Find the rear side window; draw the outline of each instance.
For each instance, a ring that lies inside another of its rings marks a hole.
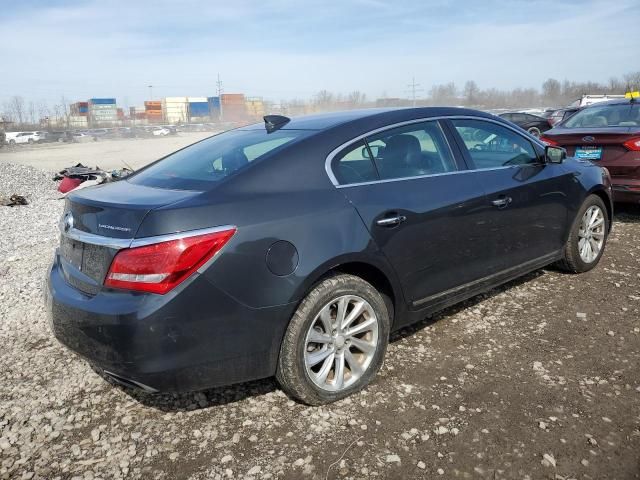
[[[300,130],[279,130],[270,134],[260,128],[251,130],[232,130],[209,138],[172,154],[142,170],[128,179],[131,183],[160,188],[195,190],[207,190],[221,180],[233,173],[246,167],[270,153],[274,153],[285,146],[312,133]]]
[[[378,133],[352,144],[335,157],[333,164],[334,173],[340,185],[380,180],[407,178],[451,172],[458,169],[446,139],[437,121],[426,121],[388,130]]]
[[[474,164],[477,169],[495,168],[513,165],[533,164],[540,162],[532,144],[527,139],[510,129],[491,122],[480,120],[460,120],[451,120],[454,126],[460,135]]]

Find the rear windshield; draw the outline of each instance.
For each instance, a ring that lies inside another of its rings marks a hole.
[[[634,127],[640,125],[640,105],[628,103],[626,104],[592,106],[579,111],[564,122],[563,127],[570,128],[590,128],[613,127]]]
[[[270,133],[263,129],[254,129],[250,130],[233,130],[216,135],[172,154],[127,179],[131,183],[160,188],[192,190],[206,190],[211,188],[213,184],[268,154],[273,153],[284,146],[311,133],[303,130],[281,130]]]

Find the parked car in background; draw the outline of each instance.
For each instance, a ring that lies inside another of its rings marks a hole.
[[[588,160],[606,168],[611,174],[615,200],[619,202],[640,203],[640,104],[633,100],[624,99],[599,103],[582,109],[569,118],[545,133],[541,140],[547,144],[565,148],[569,156],[573,156],[579,159]]]
[[[626,95],[614,94],[584,94],[579,98],[574,101],[569,105],[572,107],[576,107],[578,108],[612,100],[617,100],[624,99]]]
[[[552,127],[559,123],[568,118],[575,113],[581,108],[578,107],[564,107],[566,108],[555,109],[544,112],[541,116],[544,118],[546,118]]]
[[[68,133],[69,132],[63,131],[49,131],[47,132],[46,141],[47,143],[64,142],[67,137]]]
[[[6,135],[6,140],[9,145],[30,144],[44,142],[46,138],[46,132],[38,131],[28,131],[24,132],[8,132]]]
[[[548,120],[548,119],[535,115],[527,113],[515,112],[511,112],[507,113],[499,114],[500,117],[513,123],[519,126],[534,136],[539,137],[544,132],[553,127]]]
[[[149,127],[148,129],[151,134],[156,137],[166,136],[172,133],[171,132],[170,130],[164,127]]]
[[[96,140],[102,137],[108,137],[112,129],[100,128],[95,128],[97,129],[92,129],[88,130],[87,134],[91,136]]]
[[[61,240],[48,276],[46,294],[54,336],[121,384],[150,391],[194,390],[275,375],[283,389],[299,400],[314,405],[335,401],[366,387],[382,364],[390,333],[429,314],[553,262],[572,273],[594,269],[604,250],[612,216],[608,173],[593,164],[565,158],[565,150],[543,144],[510,123],[487,113],[458,108],[418,108],[352,111],[293,118],[267,116],[264,123],[218,134],[178,151],[119,181],[74,192],[67,197],[61,224]]]

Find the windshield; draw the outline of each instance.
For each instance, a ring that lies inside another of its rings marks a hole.
[[[622,104],[594,106],[579,111],[569,118],[562,126],[566,128],[590,128],[613,127],[632,127],[640,125],[640,105],[630,103]]]
[[[127,179],[131,183],[160,188],[192,190],[207,190],[215,183],[236,171],[294,141],[307,135],[312,132],[300,130],[280,130],[269,134],[262,128],[252,130],[233,130],[211,137],[172,154]]]

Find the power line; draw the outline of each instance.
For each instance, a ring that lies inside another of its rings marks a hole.
[[[421,88],[417,88],[422,85],[420,84],[415,82],[415,77],[412,77],[412,83],[406,86],[411,89],[406,93],[409,93],[411,97],[412,102],[412,106],[415,107],[416,105],[416,101],[417,97],[416,94],[425,90]]]
[[[223,120],[223,107],[222,103],[223,85],[220,76],[219,72],[217,76],[216,88],[219,104],[219,121],[222,122]]]

